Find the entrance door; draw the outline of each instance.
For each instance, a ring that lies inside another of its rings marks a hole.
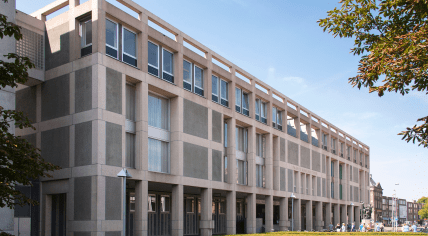
[[[148,211],[148,236],[167,236],[171,235],[171,228],[170,199],[171,199],[169,194],[149,194],[148,199],[149,204]]]
[[[184,235],[199,235],[199,231],[200,211],[200,200],[198,197],[194,196],[185,196],[184,199]]]
[[[226,234],[226,202],[225,198],[213,198],[212,209],[213,207],[213,215],[212,220],[213,218],[214,224],[213,235],[217,235]]]
[[[245,234],[246,232],[246,211],[245,213],[246,208],[245,201],[243,200],[237,200],[236,205],[236,233],[239,234]]]
[[[54,194],[56,195],[52,195],[52,201],[51,222],[51,235],[54,236],[65,236],[66,234],[66,194]]]

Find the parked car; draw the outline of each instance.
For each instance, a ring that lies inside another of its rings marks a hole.
[[[417,232],[420,233],[424,233],[428,234],[428,228],[421,227],[417,227]]]

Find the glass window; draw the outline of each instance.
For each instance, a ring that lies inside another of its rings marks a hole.
[[[156,210],[156,196],[154,195],[149,195],[148,198],[148,211],[151,212],[155,212]]]
[[[256,115],[260,115],[260,99],[256,99],[255,104],[255,113]]]
[[[273,127],[276,127],[276,120],[277,114],[277,110],[274,106],[272,109],[272,117]]]
[[[241,112],[245,115],[249,116],[249,107],[248,94],[243,92],[242,97],[242,106],[243,112]]]
[[[156,76],[158,76],[159,62],[159,46],[149,41],[148,44],[148,56],[149,72]],[[153,68],[150,68],[151,67]]]
[[[186,212],[188,213],[192,213],[196,212],[194,210],[195,201],[194,203],[194,199],[193,197],[189,197],[187,198],[186,199]]]
[[[225,214],[226,212],[226,204],[225,200],[222,199],[219,203],[219,213],[221,214]]]
[[[129,84],[127,82],[126,87],[126,119],[128,120],[135,121],[135,85]]]
[[[201,89],[203,89],[203,69],[199,68],[200,67],[195,66],[195,86]]]
[[[256,165],[256,187],[264,187],[264,180],[263,182],[264,176],[264,166],[262,165]]]
[[[221,104],[227,107],[228,107],[228,83],[225,81],[221,79],[220,81],[221,85],[220,87],[221,97]]]
[[[238,173],[237,183],[242,185],[246,185],[246,162],[242,160],[237,160],[237,169]]]
[[[256,134],[256,155],[260,157],[265,158],[266,143],[266,139],[264,135],[260,134]]]
[[[92,21],[90,20],[83,22],[80,23],[80,29],[81,43],[81,47],[83,48],[88,46],[92,44]]]
[[[125,28],[123,28],[123,53],[134,58],[136,58],[137,53],[136,55],[137,50],[136,47],[136,34],[132,32]]]
[[[228,133],[227,124],[228,123],[224,122],[224,132],[223,130],[224,134],[224,147],[227,147],[228,140],[228,136],[227,131]]]
[[[161,196],[161,212],[170,212],[170,196]]]
[[[248,131],[246,128],[236,127],[236,149],[245,153],[247,153]]]
[[[217,77],[213,75],[212,78],[212,94],[216,96],[217,98],[216,102],[218,102],[218,97],[219,81],[218,77]]]
[[[167,142],[160,141],[155,139],[149,138],[148,141],[148,158],[149,170],[152,171],[156,172],[169,173],[169,146]]]
[[[129,168],[135,168],[135,134],[127,132],[126,133],[126,161],[125,166]]]
[[[236,213],[237,215],[241,215],[242,214],[241,211],[241,207],[242,203],[240,202],[236,202]]]
[[[237,88],[235,88],[235,107],[237,112],[241,112],[241,97],[242,99],[241,95],[242,97],[241,93],[241,89]]]
[[[148,106],[149,125],[158,128],[166,130],[169,130],[169,115],[168,100],[162,98],[149,95]]]
[[[164,49],[163,50],[163,72],[170,74],[168,75],[173,75],[173,53],[170,52]]]
[[[188,90],[191,91],[192,91],[192,64],[189,62],[185,60],[183,60],[183,80],[184,82],[183,87]]]
[[[107,19],[106,20],[106,44],[111,47],[115,49],[119,48],[118,47],[118,43],[117,31],[117,24]]]

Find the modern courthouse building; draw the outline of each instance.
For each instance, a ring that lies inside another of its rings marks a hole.
[[[24,111],[34,123],[36,130],[16,130],[16,134],[24,137],[41,149],[44,159],[62,167],[51,179],[40,179],[39,209],[31,212],[31,235],[62,236],[120,236],[122,229],[122,212],[127,211],[126,236],[213,235],[285,230],[321,230],[331,224],[354,222],[359,225],[361,202],[369,202],[370,150],[368,146],[284,95],[150,12],[130,0],[118,1],[136,13],[138,18],[128,14],[104,0],[89,0],[80,4],[78,0],[58,0],[29,15],[20,12],[16,13],[17,24],[23,27],[24,40],[16,43],[17,52],[29,56],[38,63],[31,82],[16,89],[16,109]],[[116,176],[125,167],[133,177],[126,180],[126,208],[122,209],[122,179]],[[173,39],[149,26],[149,21],[172,34]],[[64,7],[69,10],[47,21],[46,16]]]

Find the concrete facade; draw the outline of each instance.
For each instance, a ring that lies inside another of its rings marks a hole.
[[[122,235],[122,198],[126,197],[127,235],[203,235],[249,233],[264,231],[291,230],[292,218],[295,230],[320,230],[327,227],[329,223],[354,222],[358,225],[361,202],[369,202],[370,150],[368,146],[289,98],[130,0],[119,1],[139,15],[138,20],[103,0],[90,0],[82,4],[77,0],[59,0],[31,14],[44,24],[46,67],[43,84],[30,86],[22,85],[17,89],[20,97],[16,105],[34,114],[36,130],[17,130],[17,135],[34,135],[36,146],[42,149],[43,158],[63,167],[52,174],[54,179],[41,179],[40,235],[64,234],[69,235]],[[135,66],[131,65],[123,51],[123,37],[117,40],[119,57],[112,58],[112,47],[107,46],[106,30],[112,22],[116,23],[119,36],[127,29],[135,33]],[[89,16],[92,23],[92,41],[90,54],[83,56],[78,24]],[[286,117],[291,117],[295,123],[306,125],[307,130],[315,129],[315,135],[308,139],[297,125],[294,136],[290,134]],[[122,181],[116,175],[124,167],[133,175],[127,182],[127,195],[122,197]],[[162,104],[162,100],[168,104],[162,119],[153,119],[155,104]],[[248,96],[247,115],[243,111],[244,105],[236,103],[237,88]],[[221,95],[222,87],[213,87],[214,76],[227,84],[227,102]],[[148,26],[149,20],[174,35],[173,39]],[[47,21],[45,16],[68,5],[70,10]],[[341,143],[352,151],[332,149],[331,140]],[[273,123],[272,108],[276,108],[282,116],[281,122]],[[267,111],[264,118],[255,108],[261,100]],[[185,80],[189,74],[187,64],[192,67],[190,92]],[[203,53],[203,57],[186,47],[184,41]],[[172,55],[172,64],[164,64],[169,51]],[[318,143],[322,134],[328,135],[326,143]],[[158,66],[150,64],[155,53],[158,59]],[[213,58],[226,66],[226,70],[214,63]],[[127,163],[127,156],[132,156],[132,166]],[[200,76],[202,83],[196,85],[196,76]],[[173,73],[165,73],[169,65]],[[133,99],[128,89],[135,91]],[[134,137],[135,145],[129,145]],[[67,227],[62,223],[67,218]]]

